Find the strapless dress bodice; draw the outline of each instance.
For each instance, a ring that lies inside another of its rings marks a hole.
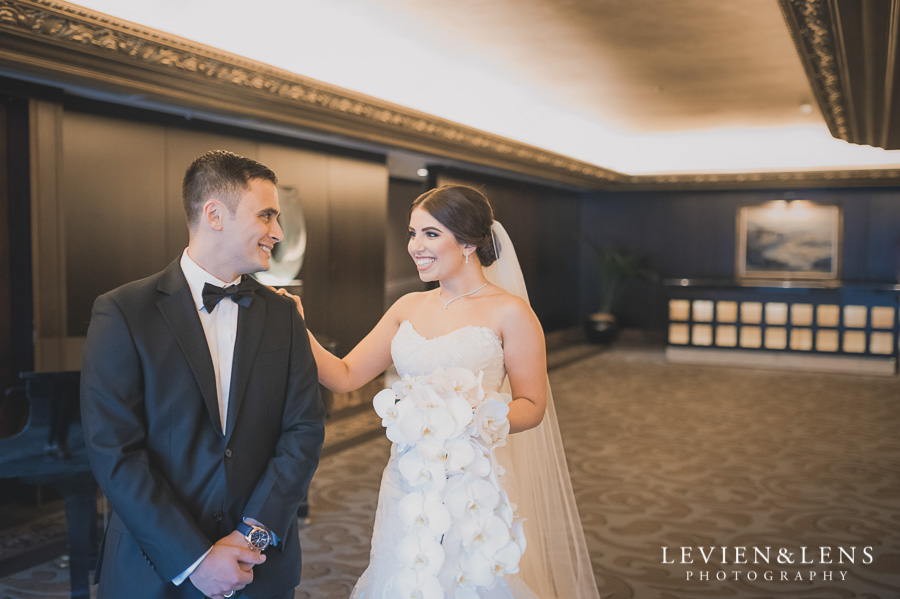
[[[400,326],[392,342],[391,351],[395,367],[401,376],[419,376],[452,367],[465,368],[477,374],[483,372],[482,386],[487,391],[495,391],[499,390],[506,375],[502,342],[493,330],[484,326],[469,325],[440,336],[429,338],[422,335],[414,328],[410,321],[404,321]]]

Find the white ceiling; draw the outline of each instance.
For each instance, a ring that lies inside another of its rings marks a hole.
[[[739,172],[900,166],[900,151],[891,152],[832,139],[820,114],[776,0],[411,0],[161,0],[79,0],[80,5],[307,76],[628,174],[680,172]]]

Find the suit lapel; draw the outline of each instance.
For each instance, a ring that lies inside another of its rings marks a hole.
[[[265,298],[260,292],[258,284],[249,307],[239,309],[237,331],[232,368],[232,376],[226,426],[228,437],[232,433],[244,396],[253,364],[261,343],[265,326],[267,308]]]
[[[205,335],[188,285],[180,266],[180,258],[166,268],[157,289],[166,295],[158,302],[158,306],[178,343],[184,353],[199,386],[213,425],[218,433],[222,435],[214,368]]]

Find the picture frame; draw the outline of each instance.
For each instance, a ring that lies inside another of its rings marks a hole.
[[[739,281],[753,282],[762,280],[779,281],[836,281],[840,278],[842,233],[842,207],[835,205],[820,205],[804,200],[786,201],[782,200],[763,204],[738,207],[737,228],[736,274]]]

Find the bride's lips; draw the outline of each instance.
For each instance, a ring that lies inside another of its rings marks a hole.
[[[422,272],[428,269],[436,260],[436,258],[428,257],[415,257],[414,260],[416,264],[418,271]]]

